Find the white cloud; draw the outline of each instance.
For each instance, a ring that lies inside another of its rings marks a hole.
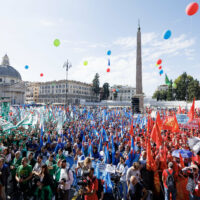
[[[115,40],[112,44],[111,49],[115,49],[117,53],[114,55],[112,54],[110,58],[111,62],[111,67],[110,65],[111,72],[109,73],[106,72],[107,66],[107,56],[97,56],[85,58],[83,59],[88,61],[88,66],[83,66],[83,60],[75,69],[80,73],[73,73],[71,76],[72,79],[83,81],[88,80],[92,80],[96,72],[99,72],[101,85],[105,82],[109,82],[111,86],[115,84],[119,84],[135,86],[135,82],[136,50],[136,37],[126,37]],[[161,40],[159,35],[155,33],[146,33],[142,35],[142,39],[143,79],[143,89],[146,95],[152,95],[155,90],[159,84],[163,81],[163,76],[159,76],[158,71],[155,70],[155,64],[158,58],[167,57],[184,56],[188,59],[192,59],[194,51],[192,48],[195,42],[195,38],[188,39],[186,35],[180,35],[180,36],[167,41],[165,40]],[[86,44],[87,45],[94,48],[99,48],[99,44],[90,45]],[[170,69],[167,70],[170,71]]]
[[[40,24],[46,27],[51,27],[55,25],[55,23],[49,20],[43,19],[41,21],[40,19]]]

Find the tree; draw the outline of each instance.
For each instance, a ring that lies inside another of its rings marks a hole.
[[[182,75],[181,75],[175,80],[173,84],[171,79],[169,86],[168,84],[168,90],[166,91],[155,91],[152,98],[157,98],[157,100],[166,100],[170,101],[175,99],[178,100],[187,100],[192,101],[195,96],[196,101],[200,99],[200,90],[199,81],[186,73],[185,71]],[[169,82],[169,81],[168,77],[166,75],[165,82]],[[167,79],[168,81],[166,81]]]
[[[154,93],[152,98],[155,99],[157,99],[157,101],[161,100],[165,100],[166,102],[167,96],[167,91],[165,90],[160,90],[162,91],[156,90]]]
[[[200,97],[200,92],[199,81],[197,80],[194,80],[190,81],[190,82],[188,86],[188,100],[191,101],[192,101],[194,97],[197,99],[199,99]]]
[[[110,88],[109,83],[104,83],[103,86],[103,99],[106,100],[108,99],[110,91],[109,93],[109,86]]]
[[[99,94],[100,90],[100,84],[99,79],[99,75],[100,74],[96,73],[94,78],[93,81],[92,89],[93,91],[96,95],[97,96]]]
[[[172,79],[169,83],[168,89],[167,92],[167,99],[168,101],[172,101],[173,99],[173,92],[172,83]]]
[[[192,77],[186,74],[188,73],[185,72],[174,81],[177,86],[176,93],[176,99],[179,100],[184,100],[188,99],[188,87],[191,81],[193,81],[193,77]]]

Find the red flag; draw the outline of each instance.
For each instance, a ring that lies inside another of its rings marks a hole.
[[[194,119],[195,105],[195,97],[194,97],[192,106],[191,107],[189,113],[188,111],[189,122],[190,122]]]
[[[130,135],[133,136],[134,132],[133,134],[133,120],[131,123],[130,131]]]
[[[179,110],[178,108],[177,114],[181,114],[182,113],[180,105],[179,106]]]
[[[151,138],[154,142],[156,145],[158,149],[162,144],[162,139],[160,130],[158,126],[157,121],[154,125],[154,126],[151,133]]]
[[[157,114],[156,121],[161,132],[163,122],[162,121],[160,117],[160,115],[158,111]]]
[[[147,135],[149,135],[150,127],[150,122],[149,117],[148,115],[147,128]]]
[[[151,146],[150,141],[151,140],[147,139],[147,158],[146,165],[146,169],[150,171],[151,169],[152,156],[151,153]]]
[[[180,153],[179,154],[180,160],[181,168],[184,168],[185,167],[183,159]]]
[[[169,116],[166,118],[164,123],[163,124],[163,129],[172,131],[173,132],[179,132],[180,130],[179,131],[179,127],[176,117],[176,115],[172,116]]]

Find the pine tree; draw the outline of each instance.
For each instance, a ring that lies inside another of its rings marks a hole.
[[[110,88],[109,83],[104,83],[103,86],[103,99],[106,100],[108,99],[110,91],[109,93],[109,86]]]
[[[94,79],[93,80],[93,84],[92,89],[95,94],[96,94],[96,96],[99,94],[100,90],[100,84],[99,79],[99,75],[100,74],[96,73]]]

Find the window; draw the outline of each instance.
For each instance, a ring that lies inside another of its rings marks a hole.
[[[0,78],[0,82],[2,82],[2,78]]]
[[[61,85],[59,85],[59,88],[61,88]]]
[[[13,84],[14,82],[14,80],[9,81]]]

